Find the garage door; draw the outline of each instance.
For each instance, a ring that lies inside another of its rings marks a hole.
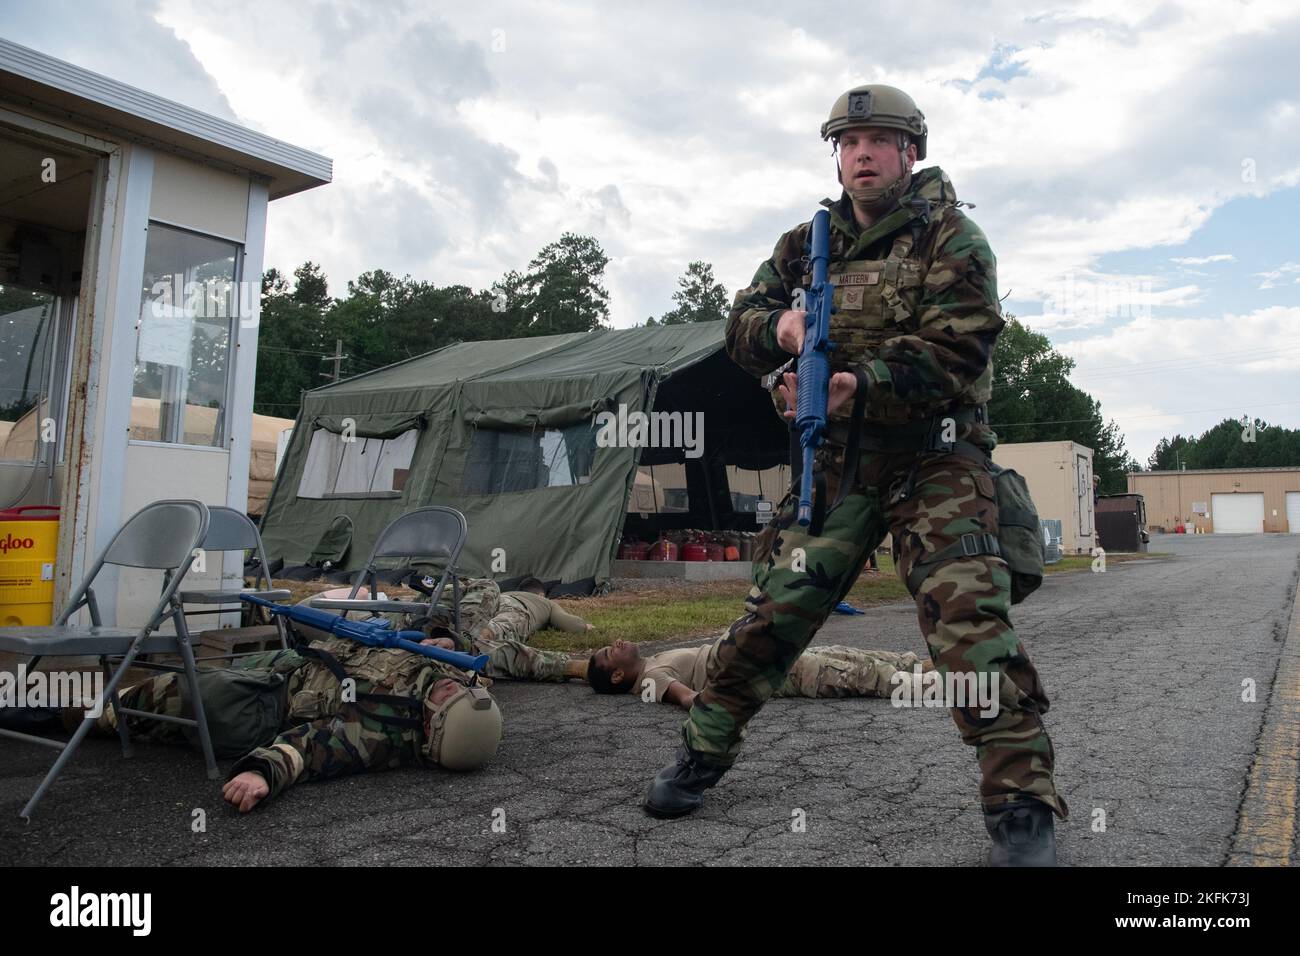
[[[1244,494],[1213,494],[1211,498],[1213,529],[1215,533],[1262,533],[1264,517],[1264,497],[1262,493],[1246,493]]]
[[[1289,532],[1300,534],[1300,492],[1286,492],[1286,510]]]

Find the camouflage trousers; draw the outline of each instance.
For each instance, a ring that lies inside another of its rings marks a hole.
[[[527,613],[522,609],[502,603],[499,585],[490,578],[462,579],[460,610],[461,633],[457,646],[476,654],[488,654],[489,660],[485,673],[487,677],[537,681],[563,681],[569,655],[530,647],[527,642],[531,637]]]
[[[782,697],[838,698],[863,696],[889,697],[894,689],[893,675],[899,671],[909,672],[919,661],[918,655],[910,652],[900,653],[833,645],[806,650],[798,657],[782,685],[771,696]]]
[[[724,766],[736,760],[747,724],[780,687],[821,625],[859,577],[869,555],[890,532],[897,571],[904,582],[919,559],[952,545],[965,533],[997,533],[997,507],[986,463],[957,454],[912,454],[863,451],[857,464],[856,482],[844,501],[827,515],[820,536],[813,537],[795,521],[798,494],[788,494],[756,544],[751,586],[743,616],[734,622],[710,663],[708,684],[698,696],[681,730],[689,748]],[[981,717],[978,708],[953,707],[949,711],[964,741],[974,747],[981,775],[981,799],[988,809],[1028,796],[1048,804],[1062,819],[1069,812],[1053,781],[1054,753],[1042,719],[1050,704],[1040,679],[1010,621],[1010,574],[1003,559],[981,554],[934,564],[914,595],[921,632],[937,671],[991,682],[1000,695],[997,715]],[[817,458],[827,480],[827,499],[835,500],[844,470],[842,446],[826,445]],[[963,426],[962,432],[986,448],[997,441],[985,426]]]

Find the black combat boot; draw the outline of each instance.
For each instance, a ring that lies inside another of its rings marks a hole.
[[[1053,867],[1057,865],[1054,832],[1053,810],[1039,800],[1027,799],[1013,802],[985,812],[985,825],[994,843],[989,852],[988,865],[995,867]]]
[[[703,804],[703,791],[714,786],[728,769],[682,746],[678,748],[674,762],[661,770],[652,782],[647,792],[643,807],[648,814],[662,818],[671,818],[686,815]]]

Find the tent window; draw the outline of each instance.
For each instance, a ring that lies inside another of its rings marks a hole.
[[[346,442],[342,435],[318,427],[313,433],[298,491],[299,498],[364,497],[398,497],[403,492],[419,434],[418,429],[411,429],[392,439],[381,439],[358,437]]]
[[[629,497],[626,510],[631,513],[656,514],[676,514],[690,512],[690,507],[684,463],[670,463],[659,465],[643,465],[638,467],[632,493]]]
[[[592,423],[582,422],[562,429],[528,430],[501,430],[477,428],[471,443],[461,490],[465,495],[487,495],[531,490],[541,488],[581,485],[589,482],[596,449],[596,430]]]
[[[761,499],[776,502],[783,498],[792,481],[790,466],[784,464],[760,471],[740,468],[729,464],[726,469],[733,510],[738,513],[755,513],[757,501]]]

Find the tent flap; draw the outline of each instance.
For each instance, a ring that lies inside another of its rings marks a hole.
[[[312,429],[321,428],[340,435],[351,425],[353,432],[357,437],[381,439],[392,438],[412,429],[424,430],[428,424],[424,412],[370,413],[359,412],[349,415],[315,415],[312,420]]]
[[[475,427],[494,428],[525,428],[533,426],[561,427],[589,419],[599,412],[612,407],[614,400],[611,396],[566,404],[560,407],[531,409],[516,407],[497,408],[468,415],[466,420]]]

